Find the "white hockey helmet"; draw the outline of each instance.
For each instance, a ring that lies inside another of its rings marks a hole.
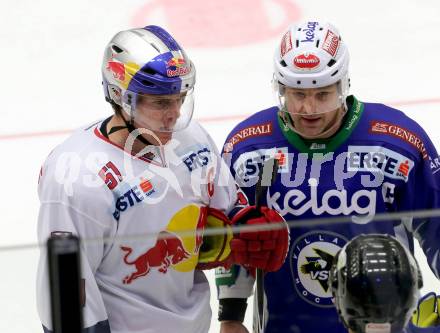
[[[274,56],[274,88],[280,99],[281,108],[283,103],[282,98],[285,87],[302,89],[327,87],[335,83],[340,83],[340,91],[344,100],[348,94],[349,86],[349,78],[348,74],[349,60],[349,54],[347,48],[338,31],[335,27],[328,23],[314,22],[310,21],[297,25],[292,25],[283,36],[279,45],[276,49]]]

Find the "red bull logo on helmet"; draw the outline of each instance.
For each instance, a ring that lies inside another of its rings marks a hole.
[[[167,76],[170,77],[179,76],[188,74],[190,70],[188,66],[187,67],[186,62],[184,58],[177,58],[173,57],[168,61],[166,65],[167,69]]]
[[[110,71],[115,79],[119,80],[120,81],[125,81],[125,65],[122,63],[115,61],[109,60],[111,61],[108,61],[106,69]]]

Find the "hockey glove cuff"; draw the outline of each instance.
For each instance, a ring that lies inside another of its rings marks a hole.
[[[212,235],[208,233],[204,232],[203,239],[199,252],[198,264],[195,269],[204,270],[215,268],[221,266],[228,266],[227,261],[231,253],[230,242],[232,239],[231,221],[223,212],[217,209],[208,207],[203,207],[202,213],[199,218],[204,220],[198,223],[199,227],[198,233],[202,228],[206,231],[214,231]]]

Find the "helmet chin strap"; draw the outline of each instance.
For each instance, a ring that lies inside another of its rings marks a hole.
[[[121,113],[120,116],[124,122],[125,126],[117,126],[111,127],[107,135],[110,135],[120,130],[127,129],[129,133],[129,135],[131,135],[145,145],[153,145],[151,142],[146,139],[140,134],[136,135],[138,131],[138,129],[133,125],[134,121],[133,117],[130,117],[130,121],[127,121],[124,116]]]
[[[111,134],[116,132],[120,130],[127,129],[133,141],[131,143],[132,145],[134,140],[138,140],[144,144],[145,146],[138,154],[143,155],[145,150],[148,149],[146,146],[152,146],[156,149],[159,157],[161,161],[161,166],[165,167],[168,164],[166,164],[164,148],[158,137],[156,137],[153,132],[152,135],[160,144],[159,147],[153,144],[141,135],[141,130],[133,126],[134,122],[132,118],[128,121],[122,116],[121,116],[126,126],[117,126],[111,127],[107,133],[106,129],[106,125],[111,118],[107,118],[109,119],[103,123],[102,130],[103,135],[108,138]],[[147,157],[151,160],[153,158]]]

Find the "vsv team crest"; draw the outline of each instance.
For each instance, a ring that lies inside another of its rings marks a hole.
[[[333,259],[338,251],[349,241],[341,235],[333,232],[325,231],[313,231],[303,235],[292,244],[289,257],[291,272],[295,289],[299,296],[307,302],[319,307],[333,307],[330,282],[329,281],[329,274]]]

